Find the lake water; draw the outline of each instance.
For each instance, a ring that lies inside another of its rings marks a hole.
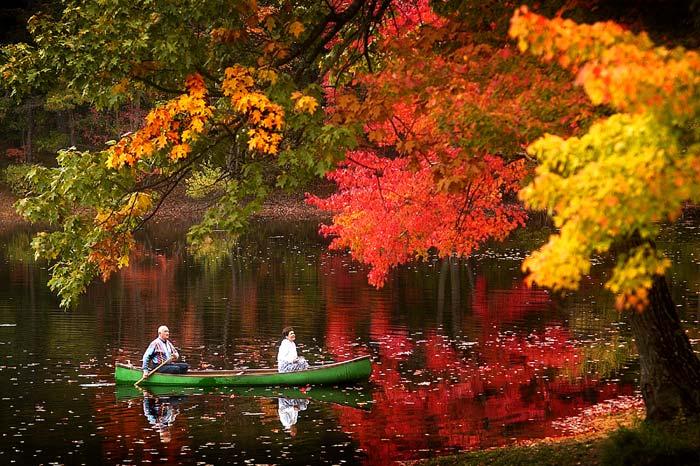
[[[615,402],[636,395],[638,369],[628,327],[613,307],[611,297],[601,292],[601,272],[595,270],[579,292],[563,298],[522,285],[520,260],[544,238],[536,232],[525,232],[504,244],[490,246],[467,262],[431,261],[397,271],[379,292],[366,284],[365,271],[344,254],[327,252],[314,222],[280,223],[256,223],[229,256],[205,263],[188,256],[181,232],[155,228],[143,234],[129,267],[107,283],[94,283],[75,311],[59,311],[56,298],[46,289],[47,264],[34,263],[28,245],[30,233],[20,230],[0,234],[0,464],[260,464],[382,464],[488,447],[561,434],[567,419],[598,403]],[[221,390],[160,393],[113,386],[114,361],[137,362],[161,323],[170,326],[171,338],[191,367],[229,368],[274,366],[282,327],[295,325],[299,352],[314,364],[371,354],[374,370],[369,384],[349,387],[278,390]],[[659,244],[676,262],[670,276],[674,296],[696,349],[700,338],[700,231],[691,219],[666,230]]]

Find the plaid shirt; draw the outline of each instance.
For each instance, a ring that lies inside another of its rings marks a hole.
[[[149,370],[151,365],[154,367],[165,361],[172,356],[176,360],[179,356],[177,351],[169,340],[163,340],[159,337],[151,342],[148,347],[143,356],[143,370]]]

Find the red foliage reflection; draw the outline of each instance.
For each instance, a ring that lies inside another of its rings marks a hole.
[[[433,330],[419,337],[411,337],[405,327],[391,325],[390,300],[366,300],[370,308],[369,334],[379,345],[372,381],[376,387],[373,410],[365,412],[343,407],[336,407],[344,431],[350,432],[366,455],[368,464],[386,464],[391,461],[415,458],[421,451],[435,453],[487,447],[507,443],[516,439],[555,436],[559,433],[551,424],[552,420],[573,415],[593,403],[633,392],[633,387],[607,383],[580,375],[582,356],[563,323],[550,316],[551,302],[547,293],[518,284],[507,290],[490,290],[485,277],[478,277],[471,300],[471,311],[476,319],[465,332],[472,331],[475,323],[480,330],[473,341],[452,340]],[[333,294],[329,292],[326,304],[329,334],[326,343],[330,351],[339,356],[358,352],[342,338],[360,325],[350,308],[357,309],[357,303],[345,306],[333,300]],[[523,335],[524,319],[538,319],[537,330]],[[335,278],[331,278],[330,288],[336,288]]]

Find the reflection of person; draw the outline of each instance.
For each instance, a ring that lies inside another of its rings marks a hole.
[[[172,344],[169,339],[169,330],[167,326],[163,325],[158,328],[158,337],[150,343],[143,356],[143,363],[142,368],[145,376],[151,369],[156,367],[168,359],[175,360],[179,358],[179,354]],[[168,363],[159,369],[160,373],[182,374],[187,372],[189,366],[185,363]]]
[[[293,327],[287,327],[283,329],[283,339],[280,345],[278,353],[278,372],[291,372],[304,370],[308,368],[308,362],[302,357],[298,357],[295,342],[295,333]]]
[[[307,410],[309,399],[298,399],[278,398],[278,412],[281,422],[284,427],[285,431],[289,432],[291,436],[296,436],[296,426],[299,411]]]
[[[161,398],[148,396],[144,396],[143,406],[144,414],[148,421],[159,434],[162,442],[167,444],[171,439],[170,427],[179,413],[179,410],[176,403],[168,397]]]

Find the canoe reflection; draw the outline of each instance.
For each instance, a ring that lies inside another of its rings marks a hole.
[[[170,428],[174,422],[179,412],[179,403],[187,397],[169,396],[165,397],[161,396],[154,396],[144,391],[143,406],[144,415],[155,431],[159,433],[161,442],[166,443],[170,442],[171,438]]]
[[[161,397],[182,400],[189,396],[199,396],[228,397],[232,396],[266,398],[283,398],[291,400],[311,400],[332,404],[340,405],[362,410],[371,411],[373,404],[373,390],[368,387],[317,387],[313,386],[308,388],[284,387],[274,387],[270,388],[258,387],[228,387],[208,388],[157,386],[145,388],[130,386],[115,386],[115,396],[117,400],[139,399],[146,394],[152,397]]]
[[[296,424],[298,420],[299,411],[306,410],[309,404],[309,399],[292,399],[281,397],[278,400],[278,412],[280,421],[284,427],[285,431],[289,433],[292,437],[296,435]]]
[[[364,389],[316,387],[292,388],[287,387],[245,389],[236,387],[208,389],[173,387],[159,387],[155,390],[123,386],[117,386],[115,392],[117,406],[125,402],[133,414],[133,409],[142,404],[143,415],[150,425],[150,432],[157,432],[161,443],[175,444],[176,450],[180,444],[187,444],[188,431],[192,426],[201,427],[203,421],[210,426],[209,421],[217,421],[215,428],[220,431],[233,428],[240,441],[257,431],[259,436],[282,431],[271,426],[279,420],[285,433],[292,437],[296,436],[300,411],[306,411],[311,403],[316,403],[312,417],[318,416],[319,412],[334,413],[341,407],[344,413],[355,411],[369,413],[374,408],[370,386]],[[311,435],[318,429],[312,421],[303,430]],[[181,412],[185,416],[174,425]],[[260,421],[254,421],[259,416]],[[238,412],[238,416],[231,415]]]

